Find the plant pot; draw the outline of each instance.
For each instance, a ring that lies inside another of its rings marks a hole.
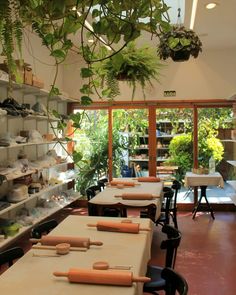
[[[128,78],[126,74],[124,73],[120,73],[122,74],[118,74],[116,77],[117,80],[120,81],[130,81],[133,79]]]
[[[177,51],[172,51],[171,56],[172,60],[176,62],[181,62],[189,60],[190,56],[190,51],[184,50],[181,50]]]

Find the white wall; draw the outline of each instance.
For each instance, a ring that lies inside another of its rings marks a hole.
[[[179,63],[168,60],[161,71],[160,83],[153,81],[154,88],[148,86],[145,91],[147,100],[162,100],[166,99],[163,94],[164,90],[176,90],[176,98],[170,97],[168,99],[224,99],[236,92],[236,80],[235,76],[236,62],[236,49],[227,49],[223,50],[204,50],[197,59],[192,58],[188,61]],[[74,56],[76,57],[70,56],[68,65],[64,67],[64,82],[63,86],[66,92],[67,92],[74,97],[80,97],[79,90],[82,84],[79,71],[82,64],[79,60],[79,55]],[[120,82],[121,94],[116,100],[126,101],[131,99],[131,94],[132,92],[129,87],[125,82]],[[143,100],[142,92],[140,88],[137,88],[135,100]]]
[[[63,90],[70,95],[70,97],[79,99],[81,95],[80,90],[81,86],[87,81],[82,81],[82,79],[80,76],[80,69],[81,67],[85,67],[86,65],[84,61],[80,55],[76,54],[69,54],[66,60],[63,65]]]
[[[205,50],[204,49],[197,59],[191,58],[189,61],[178,63],[171,60],[164,62],[165,66],[161,70],[160,83],[153,81],[153,89],[149,84],[145,90],[147,100],[182,99],[222,99],[227,98],[236,92],[236,80],[235,76],[236,62],[236,49],[212,50]],[[24,41],[23,56],[25,61],[32,65],[33,73],[43,80],[46,89],[49,89],[54,77],[55,70],[54,63],[54,59],[50,57],[49,52],[41,43],[41,40],[35,35],[27,31],[24,36]],[[83,59],[77,54],[70,54],[64,64],[60,67],[56,84],[61,90],[69,94],[71,97],[79,99],[81,95],[79,91],[83,83],[80,74],[80,68],[85,65]],[[124,82],[120,82],[121,94],[116,100],[125,101],[130,101],[132,92],[129,86]],[[176,97],[163,97],[164,90],[176,90]],[[143,100],[142,90],[138,86],[135,95],[135,100]],[[94,101],[99,100],[96,96],[93,96]]]
[[[40,79],[44,81],[44,88],[49,90],[54,78],[55,73],[54,58],[51,57],[49,51],[46,47],[42,45],[42,41],[38,37],[37,35],[30,32],[30,28],[24,31],[23,55],[24,61],[32,66],[33,73]],[[62,88],[63,84],[63,75],[62,66],[60,66],[56,83],[56,87]]]

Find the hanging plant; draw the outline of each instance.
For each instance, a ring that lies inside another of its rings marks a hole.
[[[202,43],[198,36],[193,30],[187,29],[183,26],[173,26],[170,31],[163,33],[159,36],[160,42],[157,50],[161,59],[165,60],[170,57],[171,57],[173,61],[179,61],[179,62],[188,60],[190,56],[197,58],[199,54],[202,50]]]
[[[136,47],[134,42],[130,42],[127,47],[117,54],[110,58],[100,62],[94,64],[92,68],[95,76],[99,82],[100,88],[103,88],[103,94],[108,95],[111,99],[120,94],[119,87],[119,81],[123,81],[128,83],[132,88],[132,100],[134,97],[135,92],[137,84],[141,85],[144,97],[145,99],[145,94],[144,90],[148,82],[152,86],[152,80],[158,81],[159,78],[161,65],[160,60],[153,49],[149,47],[142,47],[140,48]]]
[[[0,44],[2,48],[1,56],[2,55],[6,56],[6,62],[10,79],[9,78],[10,84],[14,80],[20,83],[22,83],[15,60],[13,56],[17,50],[21,58],[21,52],[22,44],[22,35],[23,37],[22,30],[23,26],[22,21],[19,15],[20,1],[16,0],[12,1],[8,0],[2,0],[0,3]],[[19,65],[21,67],[21,61]]]

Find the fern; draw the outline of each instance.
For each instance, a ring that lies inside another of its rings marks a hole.
[[[14,75],[16,77],[18,76],[17,71],[17,67],[15,61],[14,56],[13,56],[16,50],[14,45],[16,44],[20,57],[22,56],[21,47],[22,49],[22,32],[23,26],[20,20],[18,11],[19,11],[20,4],[19,0],[0,0],[0,38],[3,50],[2,55],[3,53],[6,57],[10,79],[10,83]]]
[[[118,95],[120,94],[119,86],[118,81],[110,72],[108,72],[105,78],[105,81],[107,86],[110,90],[109,97],[112,99]]]

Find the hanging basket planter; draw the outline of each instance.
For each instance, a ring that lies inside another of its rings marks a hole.
[[[133,80],[129,77],[128,77],[126,73],[121,73],[115,76],[115,78],[119,81],[131,81]]]
[[[141,86],[143,93],[145,99],[144,87],[148,84],[152,86],[152,80],[158,81],[160,74],[161,63],[159,58],[156,54],[151,48],[145,47],[137,47],[134,42],[130,42],[123,51],[108,59],[104,61],[93,64],[93,70],[97,75],[98,81],[102,82],[100,87],[103,89],[103,94],[106,90],[110,98],[112,98],[120,94],[118,81],[127,82],[130,87],[131,85],[132,93],[132,100],[134,96],[137,85]]]
[[[188,61],[190,57],[190,51],[185,50],[181,50],[179,51],[172,51],[171,53],[171,57],[173,61],[177,62],[181,62]]]
[[[187,29],[183,26],[172,26],[171,30],[167,32],[163,33],[159,36],[160,42],[157,50],[161,59],[165,60],[170,57],[175,61],[180,62],[189,60],[190,56],[197,58],[199,54],[202,50],[202,42],[194,31]]]

